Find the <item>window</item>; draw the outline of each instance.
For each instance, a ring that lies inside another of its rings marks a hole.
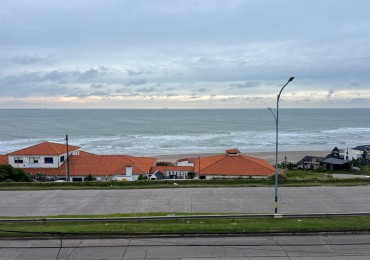
[[[30,163],[39,163],[39,159],[41,158],[38,157],[30,157],[29,160]]]
[[[65,158],[64,155],[60,157],[60,162],[64,162]]]
[[[14,159],[14,163],[18,164],[22,164],[23,162],[23,157],[15,157]]]
[[[53,164],[53,157],[45,157],[44,159],[44,163],[47,164]]]

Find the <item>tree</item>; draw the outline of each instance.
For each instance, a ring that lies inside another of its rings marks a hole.
[[[172,166],[172,163],[167,161],[160,161],[156,163],[156,166]]]
[[[193,172],[188,172],[188,178],[193,179],[194,179],[195,175],[195,173]]]
[[[32,181],[32,177],[24,172],[22,169],[15,168],[10,165],[0,165],[0,181],[6,181],[25,182],[30,182]]]
[[[97,179],[95,178],[90,174],[88,176],[84,178],[84,181],[94,181]]]
[[[146,180],[149,178],[145,175],[139,175],[138,178],[138,180]]]

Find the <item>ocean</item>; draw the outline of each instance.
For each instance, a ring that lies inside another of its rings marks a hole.
[[[70,144],[80,146],[82,150],[99,154],[123,154],[148,156],[170,154],[207,153],[221,153],[226,149],[235,147],[244,152],[275,152],[275,122],[271,113],[266,109],[231,109],[209,110],[176,110],[170,109],[148,110],[51,110],[0,110],[0,154],[4,154],[36,144],[43,141],[64,142],[65,135],[68,134]],[[342,148],[349,148],[362,144],[370,144],[370,109],[279,109],[279,150],[284,151],[312,150],[323,151],[329,151],[335,147]]]

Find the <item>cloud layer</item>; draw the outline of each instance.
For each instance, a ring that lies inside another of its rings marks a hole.
[[[125,1],[112,0],[104,1],[61,1],[21,0],[17,1],[2,1],[0,11],[2,19],[0,30],[0,108],[66,108],[162,108],[243,108],[272,106],[281,87],[291,75],[297,77],[284,91],[282,99],[284,107],[370,107],[370,18],[368,14],[370,2],[365,0],[347,1],[240,0],[230,1],[223,0]]]

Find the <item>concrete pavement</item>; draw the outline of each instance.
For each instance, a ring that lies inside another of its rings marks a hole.
[[[238,260],[245,259],[276,259],[283,260],[287,259],[294,260],[302,259],[309,260],[328,259],[351,260],[364,260],[370,259],[370,234],[364,234],[350,235],[316,235],[294,236],[257,236],[235,237],[208,237],[180,238],[150,238],[128,239],[66,239],[60,240],[56,239],[48,240],[0,240],[0,260],[57,259],[79,260],[86,259],[159,259],[203,260],[228,259]]]
[[[118,190],[53,190],[31,191],[0,191],[0,216],[39,216],[62,215],[103,214],[118,213],[157,212],[212,212],[219,213],[223,212],[234,213],[272,213],[274,209],[274,187],[246,187],[244,188],[189,188]],[[370,212],[370,186],[358,186],[354,187],[284,187],[279,189],[279,213],[327,213]]]

